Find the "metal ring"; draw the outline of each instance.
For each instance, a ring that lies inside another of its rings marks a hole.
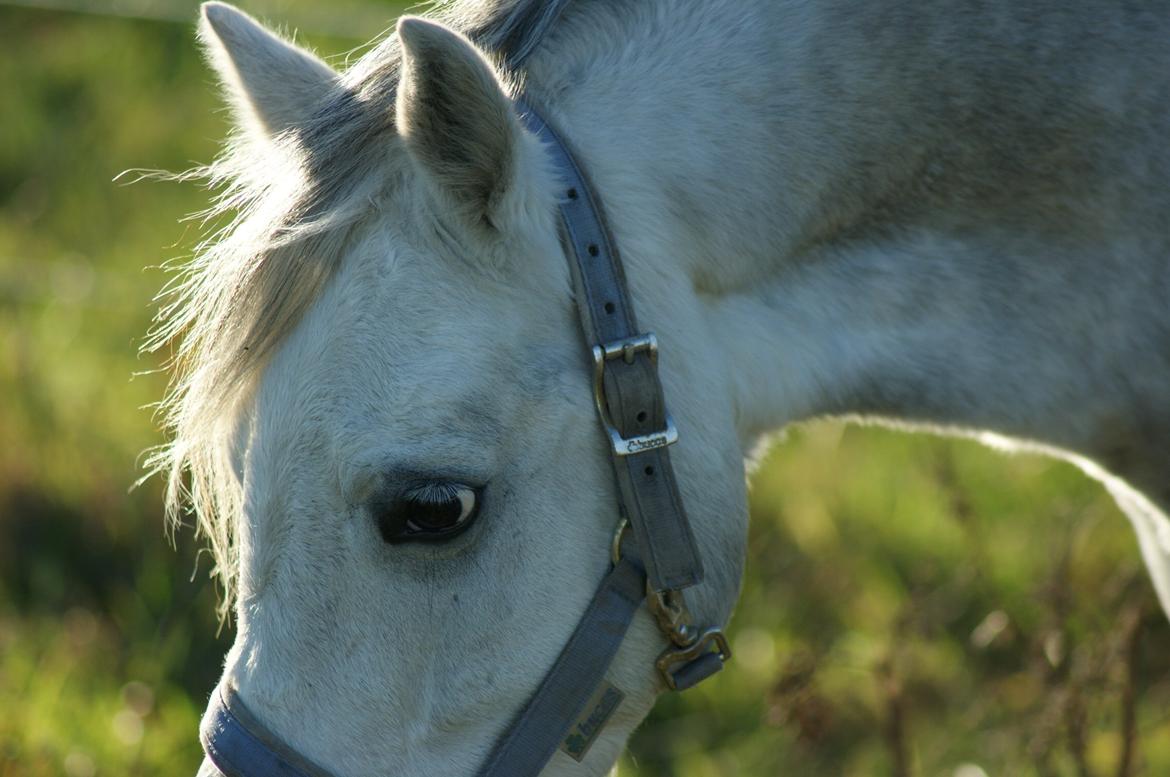
[[[627,518],[622,518],[619,522],[615,530],[611,546],[611,562],[615,566],[621,561],[621,550],[622,542],[630,527]]]

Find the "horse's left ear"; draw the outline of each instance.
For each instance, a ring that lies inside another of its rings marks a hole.
[[[519,180],[524,133],[509,97],[495,68],[467,38],[437,23],[415,17],[403,17],[396,26],[403,51],[401,76],[397,94],[397,128],[409,153],[457,208],[479,223],[495,229],[506,199]]]

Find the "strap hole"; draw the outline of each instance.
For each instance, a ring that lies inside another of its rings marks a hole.
[[[604,305],[604,309],[607,314],[613,314],[615,311],[615,305],[611,302],[606,302]]]
[[[637,423],[645,423],[648,417],[646,411],[639,411],[636,416]]]
[[[574,188],[569,188],[566,193],[569,200],[576,200],[578,197],[578,191]]]
[[[595,244],[588,244],[587,249],[589,255],[595,257],[599,255],[599,247]]]
[[[655,471],[653,466],[648,465],[644,468],[644,472],[647,477],[651,477],[654,475]]]

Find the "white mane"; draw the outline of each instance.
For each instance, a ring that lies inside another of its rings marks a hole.
[[[270,354],[310,307],[334,273],[355,226],[369,213],[377,196],[401,176],[393,109],[401,55],[396,37],[390,35],[341,76],[340,87],[305,124],[261,140],[246,132],[234,134],[219,161],[179,176],[183,180],[201,180],[220,192],[202,218],[210,233],[159,296],[162,305],[146,347],[150,352],[172,347],[173,382],[160,408],[172,441],[150,452],[148,472],[167,477],[166,510],[171,525],[181,524],[184,512],[194,514],[197,532],[207,537],[214,562],[212,573],[222,586],[221,617],[226,617],[234,597],[238,562],[235,546],[241,486],[230,446],[242,402],[248,398]],[[514,44],[559,14],[560,5],[539,0],[472,0],[440,4],[435,9],[444,22],[480,41],[489,50]]]

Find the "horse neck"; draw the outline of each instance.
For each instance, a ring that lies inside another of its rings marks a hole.
[[[764,0],[713,3],[672,13],[673,0],[653,0],[630,10],[590,4],[565,23],[534,62],[531,84],[577,147],[605,202],[638,303],[659,330],[688,329],[680,317],[702,317],[711,352],[724,361],[745,447],[760,434],[811,416],[856,414],[951,428],[992,431],[1082,453],[1136,481],[1165,479],[1160,473],[1136,471],[1170,452],[1170,414],[1157,399],[1170,378],[1164,308],[1170,289],[1149,280],[1167,241],[1134,213],[1150,214],[1150,197],[1166,212],[1154,170],[1145,181],[1132,175],[1110,190],[1112,161],[1082,128],[1088,103],[1052,108],[1050,57],[1014,93],[1001,93],[969,75],[985,53],[971,32],[993,27],[942,12],[904,26],[907,34],[935,24],[939,37],[966,24],[955,46],[933,51],[890,36],[867,36],[868,11],[826,17],[825,4],[787,4]],[[1082,40],[1075,18],[1065,30],[1044,31],[1053,47]],[[939,117],[940,94],[951,94],[965,109]],[[1036,134],[1066,139],[1056,150],[1036,146]],[[1148,112],[1165,125],[1166,109]],[[1088,165],[1098,178],[1081,180]]]

